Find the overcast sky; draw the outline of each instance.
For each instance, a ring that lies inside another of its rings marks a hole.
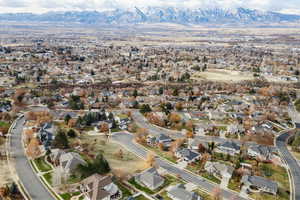
[[[169,6],[189,8],[201,8],[214,7],[229,8],[244,7],[253,9],[268,10],[294,14],[300,14],[300,0],[0,0],[0,13],[15,12],[28,12],[41,13],[49,11],[53,11],[96,10],[100,11],[102,10],[118,8],[131,8],[135,6],[139,7],[154,6]]]

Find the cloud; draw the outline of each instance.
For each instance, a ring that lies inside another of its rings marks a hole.
[[[212,7],[229,8],[244,7],[254,9],[266,10],[279,11],[287,13],[299,13],[300,7],[299,0],[286,0],[282,1],[276,0],[0,0],[0,12],[36,12],[38,13],[50,11],[84,10],[102,10],[120,8],[131,8],[135,6],[139,7],[156,6],[166,6],[190,8],[208,8]]]

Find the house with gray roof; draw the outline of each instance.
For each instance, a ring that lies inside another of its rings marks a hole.
[[[246,186],[248,191],[254,193],[262,192],[269,193],[275,195],[276,195],[278,190],[278,186],[277,182],[273,181],[270,180],[263,177],[258,176],[254,176],[244,175],[241,180],[241,183],[245,186]]]
[[[201,154],[197,152],[186,148],[181,148],[183,149],[177,149],[179,150],[175,151],[175,155],[180,161],[184,161],[188,163],[189,164],[194,162],[200,159],[201,158]]]
[[[174,186],[170,186],[167,190],[167,196],[173,200],[203,200],[203,198],[196,193],[194,192],[187,191],[184,185],[182,184],[178,184]]]
[[[53,149],[52,148],[51,153],[49,156],[51,161],[54,165],[58,165],[59,164],[60,156],[66,153],[62,150],[60,149]]]
[[[121,198],[122,194],[119,189],[117,185],[112,182],[111,176],[102,176],[98,174],[94,174],[80,182],[80,190],[83,194],[84,200],[116,200]]]
[[[215,152],[219,153],[228,154],[232,156],[233,156],[240,153],[240,145],[232,141],[227,141],[225,142],[220,144],[216,147]]]
[[[213,162],[207,161],[205,164],[204,169],[209,173],[213,175],[217,178],[220,179],[225,178],[229,178],[229,180],[232,176],[234,169],[232,166],[217,162]]]
[[[85,165],[87,164],[86,161],[84,161],[78,153],[73,152],[69,152],[69,153],[62,154],[59,159],[59,165],[64,172],[68,175],[71,175],[79,165]]]
[[[197,151],[199,150],[199,145],[201,145],[206,149],[208,149],[209,148],[208,143],[208,142],[195,138],[190,138],[188,141],[188,148],[192,150]]]
[[[277,151],[275,147],[267,146],[257,144],[253,144],[249,146],[247,152],[248,155],[253,158],[259,158],[268,161],[272,160],[276,155]]]
[[[158,188],[163,185],[164,181],[164,178],[161,176],[159,174],[156,168],[152,167],[140,173],[135,176],[135,181],[151,189],[152,190],[154,190]]]

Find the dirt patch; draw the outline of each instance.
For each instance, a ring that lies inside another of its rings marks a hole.
[[[209,71],[195,73],[192,77],[192,79],[197,80],[207,80],[216,81],[233,82],[237,82],[245,80],[252,80],[254,79],[253,74],[249,72],[245,73],[237,71],[226,70],[212,69],[207,70]]]

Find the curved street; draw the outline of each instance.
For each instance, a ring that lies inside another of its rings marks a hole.
[[[156,157],[156,164],[163,168],[170,173],[174,175],[178,175],[184,180],[188,182],[190,182],[196,185],[209,192],[213,192],[214,188],[219,188],[219,185],[212,183],[201,177],[188,172],[175,166],[175,165],[168,162],[160,158]],[[134,143],[133,140],[134,138],[132,134],[124,133],[117,133],[113,134],[112,139],[120,144],[133,153],[144,159],[147,157],[147,151],[143,148]],[[247,200],[244,198],[239,196],[239,194],[233,191],[221,189],[221,196],[226,199],[234,199]]]
[[[12,129],[11,134],[10,147],[11,151],[10,153],[13,158],[12,161],[13,161],[16,173],[28,193],[28,194],[32,200],[52,200],[54,199],[47,189],[43,186],[41,182],[31,167],[31,166],[25,154],[24,149],[22,143],[22,137],[23,125],[25,121],[24,117],[17,119],[15,127]]]
[[[300,185],[300,167],[298,163],[293,156],[289,151],[287,148],[286,142],[287,140],[290,136],[289,132],[286,132],[276,138],[276,145],[281,154],[281,157],[284,159],[288,166],[292,177],[293,178],[294,194],[294,198],[292,199],[299,200],[300,198],[300,189],[299,191]]]

